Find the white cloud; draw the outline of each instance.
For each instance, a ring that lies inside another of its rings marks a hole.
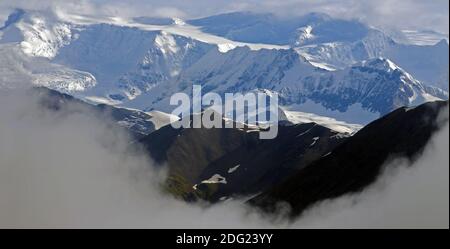
[[[16,228],[21,227],[44,228],[98,228],[102,227],[115,228],[249,228],[284,227],[448,227],[448,182],[448,125],[435,137],[421,158],[409,170],[402,161],[399,170],[387,172],[373,187],[359,195],[340,198],[317,205],[294,223],[288,223],[275,217],[264,216],[242,204],[238,199],[208,208],[178,201],[161,192],[159,186],[162,180],[162,174],[151,167],[151,160],[138,151],[129,152],[129,141],[126,135],[108,126],[105,121],[88,114],[56,114],[37,108],[35,99],[23,94],[1,95],[0,105],[0,228]]]
[[[29,9],[42,9],[57,7],[63,9],[82,13],[95,14],[104,14],[124,16],[146,16],[150,15],[158,16],[196,17],[241,10],[264,12],[273,12],[285,16],[301,15],[310,12],[324,12],[340,18],[354,18],[362,20],[372,25],[392,28],[411,29],[431,29],[448,34],[449,24],[449,2],[445,0],[424,1],[420,0],[374,0],[288,0],[284,1],[274,0],[217,0],[213,1],[207,0],[184,1],[180,0],[130,0],[126,1],[108,0],[57,1],[53,0],[19,0],[11,2],[0,2],[0,10],[18,7]]]
[[[46,228],[91,227],[95,228],[108,227],[176,228],[181,227],[257,227],[263,224],[270,225],[257,218],[258,214],[247,213],[242,203],[232,202],[209,209],[205,209],[198,205],[191,205],[174,199],[160,190],[159,186],[163,178],[163,174],[155,170],[146,155],[137,151],[129,152],[130,141],[125,134],[108,126],[106,122],[89,114],[55,114],[37,107],[37,99],[24,94],[7,94],[0,97],[0,183],[0,228]]]

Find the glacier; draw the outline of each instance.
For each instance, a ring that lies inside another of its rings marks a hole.
[[[382,31],[365,25],[355,20],[339,20],[320,13],[314,13],[293,19],[280,19],[269,14],[233,13],[192,20],[149,18],[126,19],[115,17],[100,17],[73,15],[48,11],[33,12],[16,10],[0,29],[0,62],[1,68],[0,87],[15,87],[27,82],[57,90],[91,102],[115,105],[147,111],[171,112],[169,101],[171,95],[177,92],[189,92],[193,84],[200,84],[206,92],[212,91],[222,94],[229,92],[271,91],[279,94],[283,108],[291,112],[308,113],[328,117],[337,122],[363,125],[401,106],[415,105],[431,100],[448,98],[448,41],[443,40],[432,45],[400,43]],[[268,28],[275,32],[262,32]]]

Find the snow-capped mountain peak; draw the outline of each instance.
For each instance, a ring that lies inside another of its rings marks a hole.
[[[76,25],[63,22],[51,11],[46,11],[42,13],[38,12],[29,12],[19,9],[9,15],[8,19],[4,26],[0,30],[4,32],[1,43],[8,43],[15,42],[20,43],[21,48],[27,55],[39,57],[54,58],[61,47],[70,44],[71,40],[76,39]]]
[[[400,106],[415,104],[433,98],[447,98],[447,93],[422,83],[416,76],[430,76],[436,67],[446,56],[441,51],[449,48],[447,43],[431,47],[413,47],[397,44],[386,34],[358,22],[335,19],[317,14],[313,14],[291,19],[284,19],[270,15],[244,13],[221,15],[204,19],[182,21],[178,19],[132,19],[109,17],[92,17],[20,11],[12,14],[0,32],[0,46],[16,49],[1,49],[4,65],[21,65],[23,74],[34,83],[69,93],[85,99],[147,110],[157,110],[169,112],[168,98],[175,92],[188,92],[193,84],[202,84],[206,90],[220,93],[231,92],[247,92],[266,89],[280,95],[281,105],[295,108],[290,111],[310,112],[353,123],[365,123]],[[406,59],[406,55],[423,59],[414,62],[429,65],[418,71]],[[268,33],[260,31],[268,27],[278,27],[283,33],[269,33],[270,37],[259,36]],[[367,112],[368,116],[352,114],[353,118],[341,116],[352,109],[356,113]],[[249,42],[254,35],[266,43]],[[296,41],[293,48],[283,44],[292,44],[293,36]],[[428,49],[432,52],[433,58],[426,56]],[[355,121],[356,116],[365,117]]]
[[[393,62],[391,60],[381,57],[377,57],[379,58],[376,58],[369,60],[362,61],[359,65],[367,67],[375,68],[381,70],[386,70],[389,72],[400,70],[403,72],[405,72]]]
[[[309,25],[308,26],[299,28],[297,31],[298,33],[298,37],[295,41],[295,46],[300,46],[304,44],[307,40],[310,40],[314,38],[314,35],[312,34],[313,30],[313,27]]]

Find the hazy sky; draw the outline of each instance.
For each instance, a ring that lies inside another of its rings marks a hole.
[[[193,1],[179,0],[83,0],[79,1],[31,0],[21,0],[11,1],[0,0],[0,16],[4,19],[6,14],[11,8],[18,7],[29,9],[43,9],[57,6],[63,9],[92,14],[107,14],[123,16],[174,16],[186,18],[203,16],[232,11],[246,11],[271,12],[285,16],[299,15],[310,12],[322,12],[342,18],[357,18],[375,26],[392,27],[406,29],[431,29],[448,34],[449,24],[449,0],[443,0],[352,0],[238,0],[197,0]]]

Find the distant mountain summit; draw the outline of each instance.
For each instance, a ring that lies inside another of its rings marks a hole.
[[[369,30],[364,24],[357,21],[336,20],[325,14],[321,13],[312,13],[298,17],[281,17],[271,14],[261,14],[249,12],[234,12],[188,21],[188,23],[200,27],[205,32],[225,37],[229,39],[242,42],[257,43],[269,43],[281,45],[285,45],[293,42],[297,37],[297,31],[309,27],[313,28],[315,34],[314,39],[306,39],[301,45],[305,45],[313,42],[320,43],[334,41],[355,41],[363,38]]]
[[[17,10],[11,14],[0,32],[0,70],[4,77],[0,78],[0,87],[14,87],[27,82],[57,90],[91,102],[129,107],[149,111],[155,110],[169,112],[174,108],[169,105],[170,96],[177,92],[189,93],[195,83],[202,85],[205,93],[212,91],[219,93],[232,92],[268,91],[279,94],[281,103],[286,110],[313,113],[352,123],[365,124],[401,106],[417,105],[427,101],[448,98],[448,93],[436,87],[448,88],[448,43],[442,42],[432,46],[423,46],[399,44],[383,32],[354,20],[341,20],[316,12],[301,17],[283,18],[274,15],[245,12],[223,14],[195,20],[182,20],[174,18],[138,18],[130,19],[86,16],[78,17],[47,12],[28,12]]]
[[[15,9],[8,17],[3,26],[1,28],[0,26],[0,31],[4,30],[15,23],[19,21],[25,13],[25,11],[21,9]]]

